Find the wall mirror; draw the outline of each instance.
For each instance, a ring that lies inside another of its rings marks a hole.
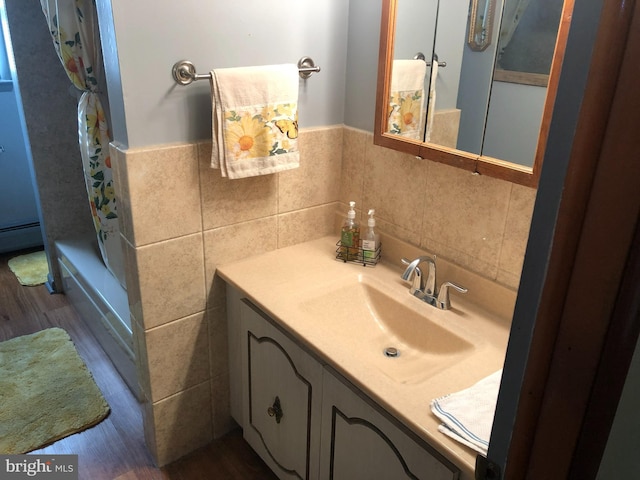
[[[478,0],[470,2],[470,9],[468,27],[467,43],[470,48],[475,51],[484,51],[490,45],[493,35],[493,27],[495,11],[495,0]]]
[[[570,23],[574,0],[383,0],[382,12],[374,144],[531,187],[537,186]]]

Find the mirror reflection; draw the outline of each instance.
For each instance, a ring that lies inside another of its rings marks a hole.
[[[510,0],[505,3],[500,29],[498,53],[494,78],[503,81],[511,81],[515,83],[525,83],[543,86],[547,85],[550,72],[563,5],[563,0]]]
[[[533,167],[545,104],[549,77],[564,0],[396,0],[395,21],[386,132],[412,142],[423,142],[515,163],[526,168]],[[419,52],[424,54],[424,60],[420,60]]]
[[[495,6],[495,0],[477,0],[470,3],[470,8],[467,43],[472,50],[479,51],[485,50],[491,43],[493,27]]]

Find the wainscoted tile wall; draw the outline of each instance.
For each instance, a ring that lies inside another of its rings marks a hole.
[[[348,201],[356,200],[359,210],[375,207],[379,229],[514,289],[518,284],[535,191],[498,180],[475,176],[444,166],[374,146],[371,133],[340,126],[305,130],[300,134],[301,168],[278,174],[237,180],[225,179],[209,167],[211,144],[172,145],[149,149],[121,150],[112,145],[112,161],[118,185],[122,237],[127,260],[127,282],[136,349],[138,374],[144,397],[143,406],[146,440],[159,465],[167,464],[225,433],[234,425],[229,415],[226,312],[224,283],[214,275],[218,265],[335,233]]]
[[[340,200],[345,212],[347,202],[354,199],[364,215],[360,220],[366,222],[366,211],[370,208],[376,209],[377,225],[381,232],[398,238],[515,290],[519,283],[536,191],[532,189],[489,177],[476,175],[442,164],[430,162],[374,145],[372,133],[345,127],[344,136],[343,176]]]
[[[301,131],[299,142],[301,157],[301,168],[274,175],[235,180],[221,179],[219,171],[210,168],[211,142],[125,150],[112,145],[112,162],[118,183],[117,193],[121,208],[121,230],[126,257],[129,300],[135,339],[138,375],[144,396],[143,409],[147,443],[160,466],[169,463],[225,433],[233,426],[229,413],[229,391],[225,292],[223,283],[215,275],[216,265],[317,238],[334,232],[341,173],[343,130],[340,126]]]

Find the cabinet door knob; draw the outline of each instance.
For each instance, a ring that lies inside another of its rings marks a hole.
[[[277,395],[272,406],[268,407],[267,412],[269,416],[274,417],[275,417],[277,423],[279,424],[282,418],[283,414],[279,397]]]

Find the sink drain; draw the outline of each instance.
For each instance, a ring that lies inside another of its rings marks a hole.
[[[386,347],[383,351],[385,356],[392,358],[399,357],[400,353],[398,349],[394,347]]]

